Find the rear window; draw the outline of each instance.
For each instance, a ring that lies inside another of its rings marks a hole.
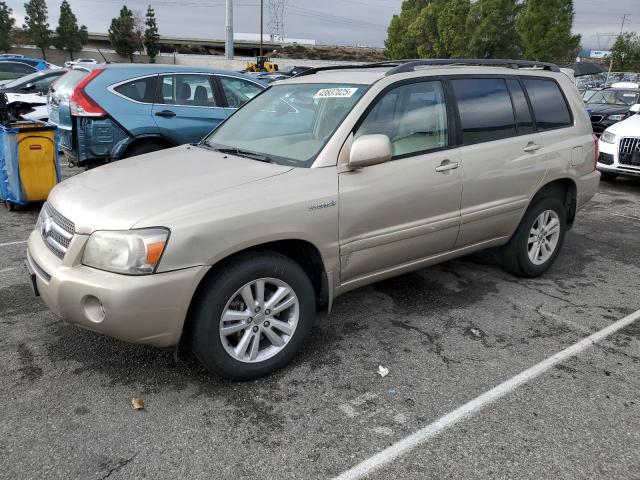
[[[87,76],[89,72],[85,70],[73,69],[61,77],[55,82],[54,87],[55,91],[60,92],[68,90],[72,90],[83,79]]]
[[[545,130],[570,126],[572,123],[571,115],[564,97],[559,87],[555,81],[543,79],[524,79],[524,84],[529,96],[538,130]]]
[[[456,97],[462,125],[463,137],[463,144],[471,144],[507,138],[516,135],[515,120],[511,101],[505,80],[500,78],[472,78],[452,80],[453,89]]]

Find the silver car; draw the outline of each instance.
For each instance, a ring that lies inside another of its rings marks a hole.
[[[490,61],[466,61],[467,65],[448,65],[435,61],[406,62],[310,70],[301,76],[274,84],[227,119],[200,143],[143,155],[83,173],[61,183],[51,193],[28,243],[28,261],[35,289],[50,308],[70,323],[130,342],[188,348],[210,370],[233,380],[263,376],[287,364],[308,336],[318,311],[329,311],[336,296],[361,286],[490,247],[499,247],[505,269],[526,278],[540,275],[552,265],[579,210],[594,194],[599,183],[592,130],[580,96],[571,81],[555,65],[510,61],[507,69]]]

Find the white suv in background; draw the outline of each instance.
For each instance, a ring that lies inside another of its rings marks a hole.
[[[634,104],[630,110],[632,116],[607,128],[599,138],[599,153],[597,167],[601,174],[601,178],[606,181],[614,181],[619,175],[635,177],[640,177],[640,104]]]

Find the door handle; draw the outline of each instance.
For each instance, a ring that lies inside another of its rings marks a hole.
[[[530,141],[523,149],[523,151],[528,152],[532,152],[536,151],[541,148],[541,145],[531,142]]]
[[[165,117],[167,118],[176,116],[176,113],[172,111],[168,110],[164,110],[155,113],[156,116]]]
[[[451,170],[457,169],[459,166],[459,162],[451,162],[448,160],[444,160],[441,164],[441,165],[435,168],[435,171],[441,173],[445,173]]]

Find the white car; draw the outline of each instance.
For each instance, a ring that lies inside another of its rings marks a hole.
[[[9,107],[20,104],[20,111],[25,113],[20,113],[20,118],[24,120],[31,120],[48,121],[47,95],[37,94],[6,93]]]
[[[599,139],[599,152],[597,168],[601,173],[601,178],[606,181],[612,181],[620,175],[640,178],[640,104],[634,104],[630,110],[632,116],[609,127],[603,132]]]
[[[81,58],[73,61],[66,61],[65,63],[65,67],[69,68],[73,66],[73,65],[82,64],[98,64],[98,61],[94,59],[85,58],[85,59]]]

